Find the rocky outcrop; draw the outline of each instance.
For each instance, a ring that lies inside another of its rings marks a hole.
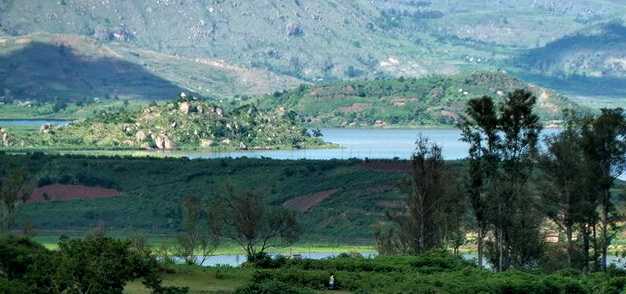
[[[200,147],[204,148],[208,148],[213,146],[214,142],[213,140],[208,139],[204,139],[200,141]]]
[[[192,106],[190,102],[184,101],[186,102],[181,102],[179,105],[179,111],[184,114],[189,114],[192,110]]]
[[[176,149],[176,145],[175,144],[169,137],[164,134],[161,134],[154,137],[154,144],[157,149],[160,150],[172,150]]]
[[[0,129],[0,146],[2,146],[7,147],[11,145],[11,142],[10,137],[8,133],[5,129],[1,128]]]
[[[318,145],[322,141],[308,136],[305,129],[292,120],[278,116],[272,112],[255,110],[251,112],[251,107],[241,107],[229,111],[212,101],[184,97],[178,101],[148,106],[145,110],[123,110],[119,112],[102,112],[91,118],[79,121],[68,127],[63,126],[53,127],[48,135],[38,135],[25,141],[34,146],[49,146],[50,142],[72,147],[77,142],[97,142],[100,147],[114,147],[137,148],[153,150],[169,150],[207,148],[218,146],[243,149],[269,146],[273,147],[278,146],[300,145],[304,142]],[[49,132],[50,126],[44,126],[42,132]]]
[[[148,138],[144,131],[138,131],[135,135],[135,140],[139,143],[143,142]]]

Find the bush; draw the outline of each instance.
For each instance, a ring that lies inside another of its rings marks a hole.
[[[8,237],[0,240],[0,274],[5,279],[0,279],[0,293],[7,293],[3,288],[17,289],[8,293],[20,293],[22,287],[30,293],[70,292],[121,293],[126,283],[132,280],[143,278],[146,286],[152,289],[157,293],[186,293],[186,288],[166,288],[161,286],[161,281],[159,277],[160,268],[155,258],[150,256],[150,252],[141,252],[132,248],[130,241],[121,241],[99,236],[95,236],[80,240],[70,240],[66,239],[59,242],[59,251],[50,251],[41,246],[25,238]]]
[[[279,268],[283,266],[287,263],[287,258],[281,255],[276,255],[278,256],[273,257],[266,253],[258,253],[255,257],[247,262],[247,264],[257,268],[266,269],[275,269]]]
[[[235,293],[238,294],[311,294],[316,292],[306,289],[299,289],[292,287],[286,283],[275,281],[264,281],[260,283],[253,283],[242,288],[237,289]]]

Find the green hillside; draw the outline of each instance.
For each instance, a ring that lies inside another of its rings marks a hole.
[[[208,0],[194,1],[170,1],[119,0],[97,1],[72,0],[52,1],[24,0],[1,0],[0,5],[0,31],[13,36],[41,32],[59,33],[87,36],[106,42],[119,42],[162,53],[181,56],[222,59],[246,67],[260,68],[309,80],[344,78],[385,74],[411,76],[438,73],[453,73],[468,67],[472,68],[493,67],[522,50],[537,47],[591,25],[615,18],[622,18],[626,13],[623,3],[612,0],[560,1],[506,0],[496,2],[479,0],[421,1],[396,0],[318,1],[277,1],[273,0],[241,1]]]
[[[231,110],[226,110],[218,104],[209,101],[199,100],[192,97],[159,105],[155,104],[136,110],[101,111],[92,117],[72,123],[66,126],[52,126],[44,125],[41,129],[23,133],[12,133],[10,129],[1,133],[9,133],[0,143],[6,147],[21,149],[27,148],[42,149],[115,149],[141,150],[214,149],[226,150],[231,149],[247,149],[302,148],[314,146],[320,147],[324,145],[323,141],[308,134],[307,129],[301,126],[300,118],[294,113],[283,110],[269,111],[260,111],[254,106],[245,105]]]
[[[282,77],[263,70],[252,70],[229,64],[223,61],[209,58],[188,58],[139,49],[126,44],[116,43],[105,43],[90,38],[67,35],[36,34],[19,37],[8,37],[0,38],[0,101],[87,101],[93,98],[109,98],[157,100],[176,96],[184,89],[206,96],[219,97],[238,95],[253,95],[266,93],[300,84],[296,79]]]
[[[302,86],[294,90],[275,93],[258,99],[259,107],[271,109],[282,107],[299,112],[311,125],[330,127],[386,127],[454,125],[463,113],[469,99],[487,95],[499,99],[516,89],[528,89],[538,97],[538,111],[544,121],[559,120],[564,109],[580,109],[577,105],[566,98],[550,90],[529,84],[504,73],[493,72],[478,72],[472,74],[448,76],[433,76],[415,79],[406,78],[387,80],[354,81],[333,83],[320,85]]]
[[[613,22],[587,28],[549,43],[542,47],[531,50],[514,60],[514,64],[520,67],[529,79],[541,81],[547,85],[557,88],[573,95],[584,96],[596,95],[623,98],[626,94],[626,53],[626,26],[621,22]]]
[[[38,175],[40,186],[55,183],[107,187],[121,191],[121,197],[99,199],[29,203],[21,206],[18,214],[17,229],[30,222],[37,232],[51,231],[58,232],[88,231],[99,225],[112,232],[139,232],[172,234],[180,229],[182,199],[191,195],[206,201],[221,194],[227,182],[236,187],[246,187],[262,194],[268,203],[278,206],[284,205],[296,209],[303,224],[307,229],[305,239],[320,242],[339,240],[353,243],[363,239],[372,240],[372,224],[385,215],[384,211],[398,206],[397,200],[402,198],[398,185],[405,176],[409,166],[407,161],[294,161],[247,159],[196,160],[176,159],[68,157],[33,155],[14,158],[25,164],[37,165],[41,171]],[[289,201],[300,197],[305,199],[314,197],[322,193],[328,197],[319,202],[315,202],[306,212],[301,205],[288,205]]]

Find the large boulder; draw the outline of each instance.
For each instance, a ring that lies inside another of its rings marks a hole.
[[[204,139],[200,141],[200,146],[203,148],[209,148],[213,146],[214,142],[213,140],[209,139]]]
[[[192,106],[190,102],[184,101],[186,102],[181,102],[179,105],[179,111],[184,114],[189,114],[192,110]]]
[[[144,142],[147,138],[147,136],[144,131],[139,130],[135,135],[135,138],[138,143]]]
[[[174,142],[167,136],[163,134],[159,134],[161,135],[157,135],[154,139],[154,144],[157,149],[162,150],[172,150],[176,149],[176,146]]]
[[[0,129],[0,146],[6,146],[8,147],[11,143],[10,138],[8,133],[5,129],[1,128]]]

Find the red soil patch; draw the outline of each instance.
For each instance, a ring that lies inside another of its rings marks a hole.
[[[97,187],[91,187],[80,185],[72,185],[52,184],[54,185],[49,185],[38,188],[34,191],[26,202],[31,203],[51,201],[67,201],[77,199],[86,199],[109,198],[119,196],[120,192],[116,190]]]
[[[283,203],[283,207],[295,210],[302,212],[306,212],[308,211],[333,195],[339,190],[336,189],[329,190],[320,192],[309,195],[294,198],[287,201]]]
[[[360,112],[365,110],[371,106],[371,104],[367,103],[355,103],[350,106],[343,107],[339,107],[338,110],[342,112]]]
[[[410,173],[411,169],[410,163],[405,161],[404,162],[400,161],[371,161],[362,163],[362,168],[366,170],[376,171],[391,172],[395,172]]]

